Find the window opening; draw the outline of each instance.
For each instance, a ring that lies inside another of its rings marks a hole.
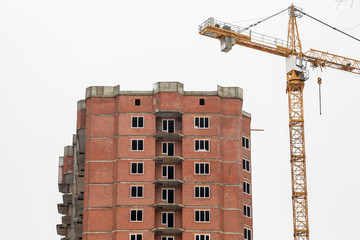
[[[162,120],[162,131],[170,133],[174,133],[175,131],[175,120]]]
[[[201,98],[200,100],[199,98],[199,105],[205,105],[205,99]]]
[[[196,186],[195,189],[195,198],[210,198],[210,187],[208,186]]]
[[[195,174],[198,175],[206,175],[210,174],[210,163],[195,163]]]
[[[143,128],[144,126],[144,117],[132,117],[132,128]]]
[[[195,128],[198,128],[205,129],[209,128],[209,117],[195,117],[194,121],[195,125]]]
[[[243,183],[243,192],[248,193],[246,194],[250,194],[250,183],[244,182]]]
[[[251,236],[251,230],[244,228],[244,240],[251,240],[252,239]]]
[[[166,225],[168,227],[174,227],[174,219],[175,221],[174,216],[175,214],[171,212],[162,212],[162,225]]]
[[[138,162],[136,163],[131,163],[131,174],[143,174],[144,172],[143,164],[142,162]]]
[[[168,237],[161,237],[161,240],[175,240],[175,237],[171,236],[166,236]]]
[[[195,236],[195,240],[210,240],[210,235],[208,234],[196,234]]]
[[[174,203],[175,197],[175,189],[162,189],[162,199],[163,201],[167,201],[167,203]]]
[[[131,216],[130,221],[133,222],[142,222],[143,220],[143,210],[131,210],[130,213]]]
[[[250,149],[250,144],[249,146],[250,142],[249,144],[249,139],[250,138],[242,137],[242,147],[247,148],[245,149]]]
[[[195,151],[209,151],[209,140],[195,140]]]
[[[134,198],[142,198],[143,196],[143,186],[131,186],[131,197]]]
[[[162,168],[162,177],[169,179],[174,179],[175,173],[175,166],[169,165],[163,165]]]
[[[144,140],[132,140],[132,146],[131,150],[134,151],[143,151],[144,149]]]
[[[175,143],[167,142],[163,142],[162,145],[162,153],[167,155],[170,156],[174,156],[175,150]]]
[[[142,236],[144,235],[140,234],[130,234],[130,240],[142,240],[143,239]]]
[[[249,173],[250,169],[250,161],[249,161],[245,159],[241,160],[243,161],[243,170],[248,171]]]
[[[135,106],[140,106],[140,99],[135,99]]]
[[[243,211],[244,209],[244,216],[249,217],[250,219],[251,215],[251,207],[246,205],[244,205],[243,209],[244,207]]]
[[[210,222],[210,210],[195,210],[195,222]]]

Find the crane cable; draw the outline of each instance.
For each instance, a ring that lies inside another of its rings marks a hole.
[[[283,13],[283,12],[288,10],[288,8],[285,9],[279,12],[264,19],[253,24],[252,24],[245,28],[240,31],[242,32],[248,30],[248,29],[257,25],[260,23],[261,23],[267,20],[280,14]]]
[[[295,10],[313,19],[314,20],[319,22],[343,34],[356,40],[360,42],[360,39],[357,38],[340,30],[320,20],[314,17],[313,17],[306,13],[298,9]]]

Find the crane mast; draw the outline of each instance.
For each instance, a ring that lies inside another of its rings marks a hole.
[[[293,4],[289,9],[289,15],[290,15],[288,31],[288,47],[291,51],[291,55],[287,59],[287,91],[288,97],[289,119],[290,147],[290,151],[292,194],[293,220],[294,236],[294,240],[305,240],[309,239],[308,207],[307,196],[306,165],[305,143],[303,97],[303,91],[305,84],[304,68],[301,68],[302,59],[297,58],[296,55],[302,57],[302,49],[296,21],[297,13]],[[301,64],[296,64],[298,60]]]
[[[318,67],[323,68],[328,67],[349,72],[355,74],[360,74],[360,61],[322,51],[311,49],[303,54],[296,18],[305,15],[315,19],[302,11],[302,10],[292,5],[290,7],[268,18],[275,16],[286,10],[289,12],[289,20],[287,41],[257,33],[250,30],[250,27],[257,25],[259,22],[248,27],[244,28],[210,18],[199,26],[199,34],[220,40],[221,46],[221,51],[226,52],[230,51],[235,44],[258,50],[276,55],[281,56],[286,58],[286,73],[287,77],[286,90],[288,97],[289,125],[290,141],[290,152],[291,174],[294,240],[309,240],[308,202],[307,197],[306,162],[304,128],[304,118],[303,93],[305,82],[308,78],[307,61],[314,68]]]

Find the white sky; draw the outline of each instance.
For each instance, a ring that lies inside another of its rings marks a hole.
[[[173,80],[183,82],[186,90],[215,90],[217,84],[225,86],[241,86],[244,90],[244,109],[252,114],[252,128],[263,128],[265,132],[252,132],[254,239],[292,239],[292,219],[287,98],[285,91],[285,60],[281,57],[237,46],[227,54],[220,52],[220,42],[198,35],[198,25],[210,17],[227,22],[233,22],[269,16],[289,6],[293,2],[288,0],[224,1],[218,0],[176,1],[166,0],[140,1],[46,0],[0,0],[0,76],[2,87],[0,96],[1,110],[0,131],[1,135],[0,200],[0,239],[29,239],[38,240],[61,239],[56,234],[56,224],[61,223],[61,215],[57,213],[56,204],[62,202],[57,185],[58,156],[63,155],[63,146],[71,144],[76,124],[76,102],[84,97],[86,87],[93,85],[120,85],[122,90],[151,90],[153,82]],[[322,73],[323,115],[319,115],[317,71],[310,71],[311,78],[306,82],[305,94],[306,142],[311,239],[344,240],[359,240],[360,197],[359,128],[360,77],[341,71],[328,69]],[[313,48],[360,60],[360,43],[321,25],[304,16],[298,23],[304,50]],[[341,29],[354,28],[346,31],[359,38],[359,19],[360,1],[344,1],[338,8],[335,0],[304,1],[293,1],[307,13]],[[288,15],[284,14],[258,26],[252,30],[286,40]],[[255,21],[237,23],[241,26],[247,26]]]

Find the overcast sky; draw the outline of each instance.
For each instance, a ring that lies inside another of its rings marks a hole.
[[[72,144],[72,135],[76,129],[76,102],[84,98],[86,87],[96,85],[114,86],[119,84],[122,90],[151,90],[155,81],[179,81],[185,84],[185,90],[216,90],[216,86],[239,86],[244,89],[244,109],[252,114],[252,127],[266,130],[252,133],[252,154],[254,239],[292,239],[292,217],[287,96],[285,92],[285,58],[237,46],[227,54],[220,52],[220,42],[198,35],[198,25],[210,17],[242,26],[247,26],[254,22],[246,20],[269,16],[289,6],[292,0],[256,0],[252,1],[212,0],[181,1],[161,0],[115,1],[71,0],[1,0],[0,5],[0,70],[1,88],[0,101],[1,107],[0,130],[1,137],[0,198],[0,239],[29,239],[38,240],[61,239],[56,234],[56,224],[61,223],[61,215],[57,213],[57,204],[62,201],[57,185],[58,156],[63,155],[63,146]],[[359,141],[360,94],[360,77],[339,70],[327,69],[323,73],[311,70],[305,89],[305,121],[310,223],[311,239],[343,240],[358,240],[360,233],[360,173]],[[360,43],[313,21],[305,16],[297,20],[304,51],[313,48],[360,60]],[[293,1],[307,13],[360,38],[360,0],[346,0],[339,4],[334,0],[305,1]],[[288,17],[285,13],[254,28],[255,31],[286,40]],[[323,114],[319,116],[318,87],[316,80],[318,76],[323,76],[322,103]]]

